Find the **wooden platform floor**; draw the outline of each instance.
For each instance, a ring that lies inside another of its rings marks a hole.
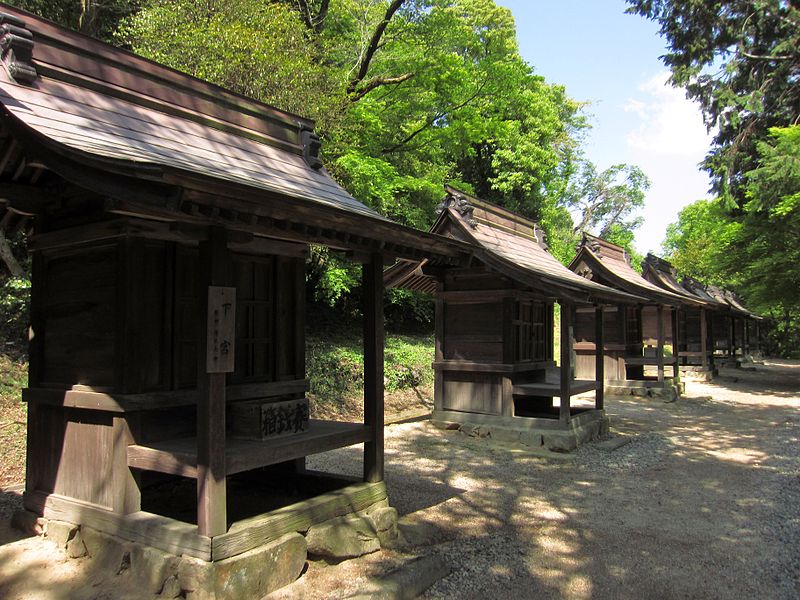
[[[309,430],[303,433],[276,437],[265,441],[249,440],[228,437],[226,441],[226,473],[230,475],[319,453],[364,442],[369,439],[371,428],[363,424],[315,420],[311,420]],[[197,440],[194,436],[144,445],[130,445],[127,450],[127,462],[130,467],[193,478],[197,478]]]

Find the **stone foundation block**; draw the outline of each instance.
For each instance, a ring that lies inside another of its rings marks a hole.
[[[139,544],[131,544],[129,557],[131,573],[149,593],[165,595],[163,591],[169,579],[173,578],[177,582],[178,567],[181,559],[177,556],[162,551],[155,548]]]
[[[492,428],[490,437],[494,440],[505,443],[519,443],[521,440],[521,432],[517,430],[509,429],[499,427],[497,428]]]
[[[86,526],[81,526],[80,531],[88,556],[92,558],[97,567],[114,574],[119,573],[123,567],[123,563],[130,562],[130,550],[128,545],[118,538],[103,533]]]
[[[178,569],[178,582],[187,600],[237,600],[262,597],[296,580],[302,572],[306,559],[306,540],[301,534],[291,533],[261,547],[227,559],[211,563],[188,557],[182,557]]]
[[[530,447],[537,448],[543,446],[543,434],[531,431],[524,431],[520,432],[519,441],[524,445]]]
[[[376,529],[371,519],[355,515],[349,515],[329,520],[311,527],[306,534],[306,538],[309,554],[336,560],[358,557],[381,549]]]
[[[67,541],[65,550],[68,557],[74,559],[83,557],[87,555],[87,551],[80,529],[76,528],[73,536]]]
[[[69,540],[74,537],[78,529],[76,525],[66,522],[54,520],[48,520],[46,528],[46,537],[56,543],[59,547],[64,548]]]
[[[568,433],[561,433],[545,434],[542,436],[543,440],[543,445],[549,450],[556,452],[571,452],[577,448],[578,442],[575,435],[570,432]]]

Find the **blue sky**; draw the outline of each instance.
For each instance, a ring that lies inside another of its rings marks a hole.
[[[640,166],[652,181],[641,216],[645,219],[635,238],[639,252],[659,252],[667,225],[674,221],[683,206],[708,195],[709,179],[697,166],[707,152],[710,141],[697,106],[687,100],[683,91],[665,85],[667,70],[659,58],[666,48],[655,24],[639,16],[624,14],[627,4],[622,0],[562,0],[558,2],[539,2],[520,0],[496,0],[499,5],[510,8],[515,18],[521,54],[548,82],[564,85],[572,99],[591,102],[586,109],[593,127],[584,147],[587,156],[600,170],[621,162]]]

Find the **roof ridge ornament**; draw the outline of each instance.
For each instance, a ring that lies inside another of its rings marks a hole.
[[[465,195],[448,193],[437,207],[436,212],[440,214],[451,207],[464,217],[471,228],[476,229],[478,225],[477,221],[473,217],[474,207]]]
[[[10,76],[17,82],[28,84],[32,83],[38,76],[32,57],[34,45],[32,32],[27,29],[24,21],[12,15],[0,12],[0,54],[2,62]]]
[[[299,126],[300,132],[300,142],[302,146],[302,154],[304,159],[308,166],[314,170],[320,170],[324,165],[319,157],[319,153],[321,146],[321,141],[318,135],[306,125],[300,122]]]

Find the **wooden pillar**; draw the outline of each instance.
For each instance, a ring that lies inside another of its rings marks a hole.
[[[663,383],[664,379],[664,340],[665,334],[663,305],[659,304],[657,307],[657,358],[658,380],[659,383]]]
[[[677,306],[671,309],[672,344],[673,348],[673,376],[677,382],[679,379],[680,355],[679,317]]]
[[[705,307],[700,309],[700,334],[701,366],[704,371],[709,368],[708,351],[708,334],[707,313]]]
[[[601,411],[604,407],[604,383],[605,379],[604,372],[604,338],[603,305],[598,305],[595,309],[595,377],[596,393],[595,408]]]
[[[743,325],[743,355],[746,356],[749,354],[750,349],[749,339],[750,321],[749,317],[744,317],[742,321]]]
[[[198,322],[199,335],[198,344],[197,466],[197,522],[200,535],[211,537],[227,532],[225,450],[225,388],[226,372],[208,373],[207,352],[209,341],[209,286],[225,286],[228,282],[229,267],[228,263],[227,234],[223,227],[209,227],[209,240],[200,243],[199,255],[200,287],[198,298],[200,307]]]
[[[562,424],[568,423],[570,419],[570,406],[572,371],[571,367],[572,347],[572,306],[564,302],[560,302],[561,313],[560,352],[560,396],[559,419]]]
[[[729,336],[728,353],[729,357],[734,357],[736,353],[735,350],[735,317],[732,315],[730,315],[729,320],[729,330],[728,334]]]
[[[441,363],[444,359],[444,338],[445,334],[444,330],[445,316],[445,302],[439,295],[444,289],[444,284],[440,282],[437,285],[437,296],[435,302],[435,363]],[[434,369],[434,411],[439,411],[443,410],[444,402],[444,371],[440,368]]]
[[[364,321],[363,326],[364,358],[364,423],[370,427],[370,439],[364,444],[364,482],[376,482],[384,480],[384,322],[383,299],[383,262],[381,253],[372,253],[369,262],[363,265],[362,280]]]

